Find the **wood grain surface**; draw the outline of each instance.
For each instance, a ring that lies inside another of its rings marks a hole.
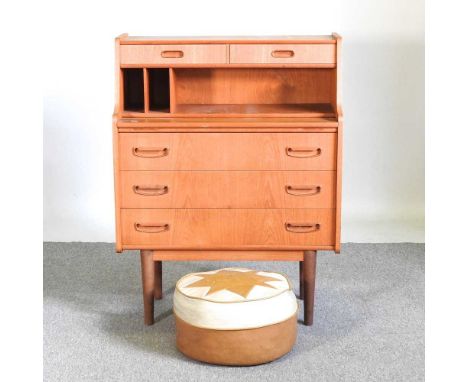
[[[336,175],[334,171],[121,171],[121,184],[122,208],[335,208],[335,179]]]
[[[331,44],[336,43],[335,34],[331,35],[287,36],[195,36],[129,36],[127,33],[120,36],[122,45],[175,44],[229,44],[233,43],[238,44],[260,44],[265,43],[286,44],[297,43],[301,44],[305,43],[310,44]]]
[[[227,45],[209,44],[204,45],[120,45],[120,64],[130,64],[146,65],[157,64],[191,63],[189,64],[228,63],[228,56]]]
[[[163,250],[153,251],[153,260],[158,261],[200,261],[200,259],[215,261],[297,261],[302,262],[304,256],[302,251],[287,251],[283,250],[279,251],[235,251],[231,250],[221,251],[208,250],[194,251],[181,251],[173,250],[167,251]]]
[[[332,133],[122,133],[119,140],[120,146],[120,170],[126,170],[336,170],[336,135]],[[165,155],[161,152],[156,150],[164,150]],[[140,154],[136,155],[135,150]]]
[[[334,69],[274,68],[198,68],[196,69],[174,69],[176,96],[176,104],[295,104],[320,103],[335,104],[334,75]]]
[[[122,235],[123,243],[127,245],[151,245],[155,249],[168,249],[219,248],[230,249],[237,246],[266,246],[272,249],[284,247],[288,249],[309,249],[316,245],[333,245],[335,232],[334,219],[335,209],[122,209]],[[291,231],[286,228],[287,223],[298,227],[307,225],[314,228],[305,230],[298,228]]]
[[[195,117],[197,118],[186,117],[182,118],[176,117],[162,116],[160,112],[159,114],[150,114],[149,116],[129,117],[117,119],[117,126],[120,132],[158,132],[158,130],[165,132],[175,132],[179,131],[184,132],[336,132],[338,122],[336,118],[324,117],[286,117],[282,116],[270,117],[254,117],[250,116],[236,117],[231,115],[220,117],[213,116]]]
[[[230,63],[247,63],[251,64],[260,63],[275,63],[282,64],[305,63],[336,63],[336,48],[334,44],[230,44]]]

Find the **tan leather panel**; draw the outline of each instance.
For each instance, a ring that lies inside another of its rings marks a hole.
[[[243,330],[218,330],[198,328],[187,323],[176,316],[176,338],[177,348],[187,356],[196,360],[209,363],[225,365],[255,365],[270,362],[288,353],[295,344],[297,333],[297,317],[295,315],[289,319],[280,323],[260,328]]]
[[[291,287],[287,279],[278,274],[272,273],[270,277],[263,274],[259,274],[259,270],[248,270],[241,268],[228,268],[219,270],[216,272],[202,272],[186,275],[185,278],[196,277],[196,279],[183,286],[180,285],[180,279],[175,287],[183,294],[190,297],[205,298],[210,295],[220,291],[228,291],[233,293],[239,298],[233,301],[245,301],[254,287],[258,286],[269,289],[269,298],[286,290],[290,290]],[[197,293],[202,293],[199,295],[187,294],[187,291],[192,288],[196,288]],[[267,282],[280,282],[280,285],[273,286]],[[206,292],[199,289],[201,287],[209,288]]]

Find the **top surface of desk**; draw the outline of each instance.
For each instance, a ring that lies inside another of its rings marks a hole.
[[[167,44],[218,44],[222,43],[229,44],[229,43],[236,44],[270,43],[274,43],[278,44],[285,43],[314,43],[316,44],[321,43],[332,44],[336,42],[337,35],[293,36],[200,36],[196,37],[176,36],[135,36],[121,35],[119,38],[122,45]]]

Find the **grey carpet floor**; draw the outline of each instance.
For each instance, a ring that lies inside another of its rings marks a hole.
[[[324,252],[318,256],[314,326],[307,327],[299,323],[297,343],[292,352],[277,361],[265,365],[250,367],[225,367],[202,364],[185,358],[175,347],[175,326],[172,311],[172,297],[176,280],[186,273],[230,266],[236,263],[206,262],[168,262],[163,264],[163,278],[164,300],[156,302],[156,324],[150,327],[143,326],[139,255],[134,251],[116,255],[111,244],[97,243],[44,243],[44,381],[310,381],[424,381],[424,244],[345,244],[340,255]],[[253,268],[280,271],[288,275],[298,290],[298,263],[241,263]]]

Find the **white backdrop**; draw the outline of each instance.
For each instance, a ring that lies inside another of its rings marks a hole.
[[[40,38],[43,56],[38,58],[48,62],[42,75],[44,86],[44,241],[114,241],[114,214],[111,123],[114,91],[114,37],[124,32],[134,35],[278,35],[325,34],[338,31],[343,37],[343,107],[345,119],[344,145],[343,212],[343,242],[371,242],[424,241],[424,0],[368,0],[260,2],[248,1],[225,2],[219,1],[146,1],[135,0],[106,2],[56,2],[43,22],[47,34]]]

